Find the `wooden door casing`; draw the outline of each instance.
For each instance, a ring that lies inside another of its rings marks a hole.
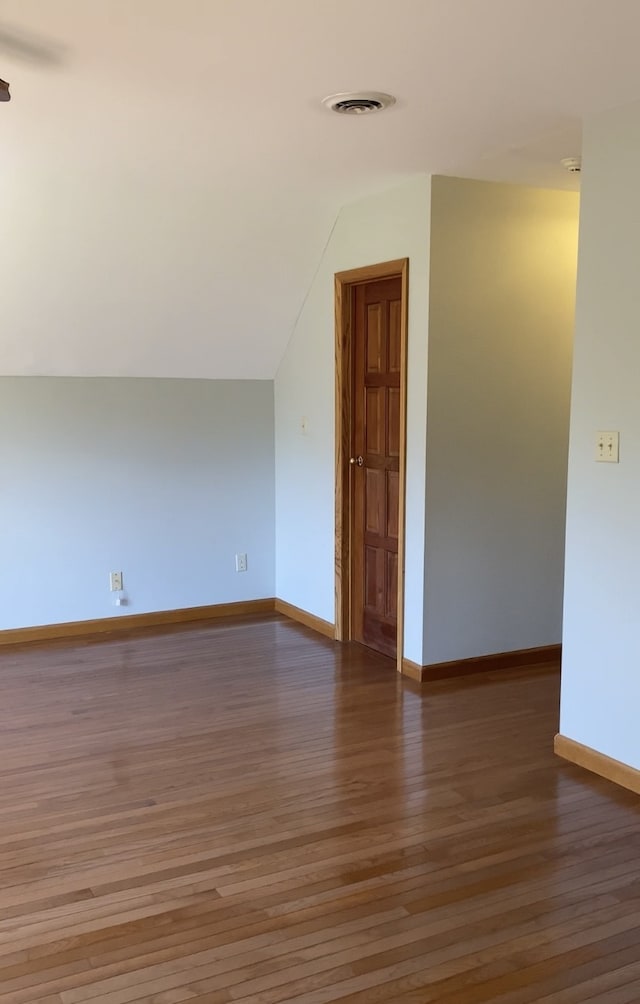
[[[402,281],[400,276],[363,283],[354,288],[352,302],[352,457],[362,457],[362,466],[352,464],[351,561],[351,625],[353,638],[387,655],[396,657],[397,643],[398,567],[401,399]]]

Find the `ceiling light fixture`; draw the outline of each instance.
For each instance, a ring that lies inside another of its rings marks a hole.
[[[5,80],[0,79],[0,101],[9,101],[11,97],[9,90],[9,85]]]
[[[561,164],[568,172],[573,174],[581,172],[581,158],[572,157],[563,158],[560,162]]]
[[[322,104],[327,108],[340,114],[359,115],[381,111],[395,104],[395,98],[391,95],[380,92],[347,92],[330,95],[322,100]]]

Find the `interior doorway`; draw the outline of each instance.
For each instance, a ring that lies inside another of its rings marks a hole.
[[[408,262],[407,258],[339,273],[335,277],[336,317],[336,638],[357,641],[394,658],[401,671],[403,627],[405,454]]]

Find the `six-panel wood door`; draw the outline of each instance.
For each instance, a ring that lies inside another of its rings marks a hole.
[[[352,328],[353,365],[352,408],[352,457],[351,596],[351,626],[353,639],[390,656],[396,656],[397,638],[399,491],[401,345],[401,310],[402,282],[400,277],[362,283],[354,288]]]

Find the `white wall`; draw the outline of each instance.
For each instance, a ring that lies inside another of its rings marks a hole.
[[[433,179],[431,222],[431,278],[430,282],[424,664],[559,643],[561,639],[566,475],[578,228],[577,194],[439,177]]]
[[[0,629],[113,616],[274,596],[273,384],[269,381],[25,378],[0,378],[0,510],[3,570],[0,580]],[[114,608],[107,583],[109,570],[122,570],[130,606]],[[234,554],[248,552],[249,572],[235,573]]]
[[[334,272],[403,257],[410,258],[409,297],[405,611],[405,656],[420,663],[422,652],[427,335],[430,178],[425,176],[381,195],[364,199],[342,209],[275,380],[276,452],[276,592],[279,597],[333,623],[335,617],[334,544],[335,523],[334,416]],[[301,417],[308,418],[308,435],[301,435]]]
[[[640,394],[639,389],[640,367],[640,198],[637,191],[640,172],[640,104],[608,112],[586,123],[584,136],[581,221],[575,354],[572,400],[567,525],[566,578],[561,715],[560,733],[634,767],[640,769],[640,731],[637,720],[640,703]],[[595,432],[602,429],[620,430],[620,465],[594,463]]]

